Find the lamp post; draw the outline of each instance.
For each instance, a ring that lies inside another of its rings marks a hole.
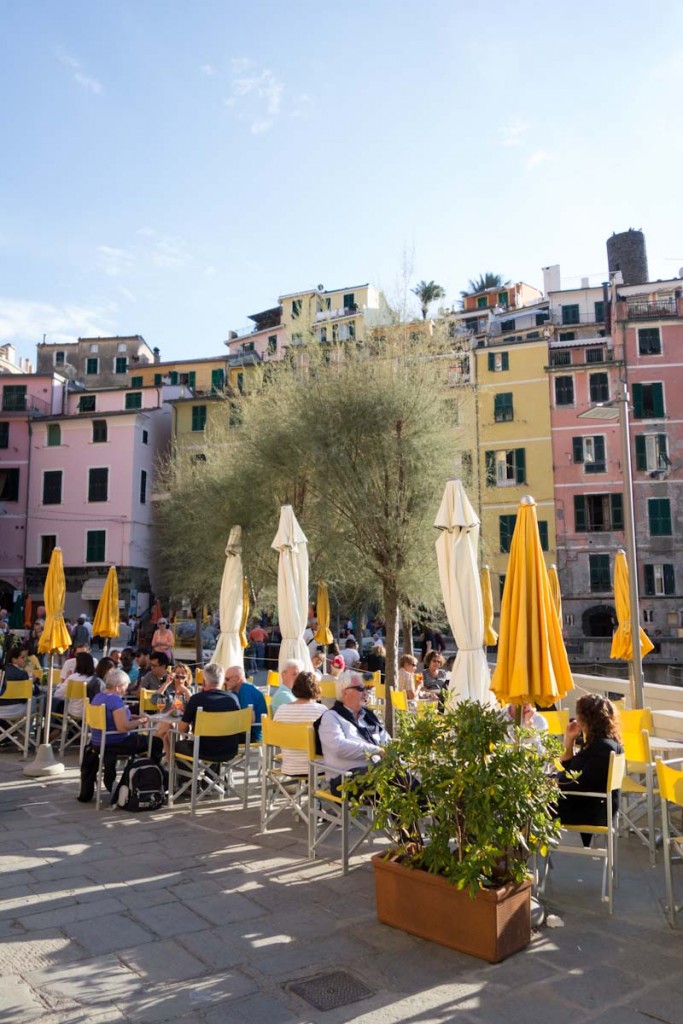
[[[632,703],[635,708],[642,708],[644,704],[642,660],[640,642],[639,599],[634,505],[633,498],[633,478],[629,431],[629,393],[625,381],[620,381],[617,395],[610,401],[598,404],[578,415],[579,419],[619,420],[622,471],[624,478],[624,518],[625,550],[629,573],[629,591],[630,621],[632,644],[631,676],[632,690]]]

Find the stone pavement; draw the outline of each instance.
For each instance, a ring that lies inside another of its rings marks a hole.
[[[663,871],[648,867],[646,850],[630,837],[621,843],[622,877],[612,919],[598,899],[600,864],[568,857],[557,858],[546,903],[564,922],[563,928],[541,928],[528,949],[499,965],[490,965],[377,924],[367,850],[354,859],[354,868],[345,880],[333,861],[307,863],[303,826],[284,820],[281,830],[259,835],[257,798],[246,812],[235,806],[212,804],[192,819],[187,806],[137,815],[78,804],[75,760],[61,779],[25,780],[17,757],[0,753],[0,864],[3,872],[0,908],[0,1020],[5,1024],[103,1024],[183,1022],[274,1024],[314,1022],[461,1022],[465,1024],[585,1024],[683,1024],[683,931],[670,931],[662,911]],[[288,986],[329,971],[345,971],[370,991],[363,999],[333,1010],[318,1011]]]

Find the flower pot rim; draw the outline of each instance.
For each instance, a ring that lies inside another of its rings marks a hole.
[[[400,852],[400,847],[390,847],[385,850],[372,854],[371,861],[374,868],[392,870],[399,872],[418,872],[422,877],[424,883],[430,882],[435,885],[447,884],[458,890],[458,885],[445,876],[428,871],[423,868],[407,865],[392,857],[393,853]],[[502,900],[513,893],[522,891],[532,887],[532,877],[530,873],[526,879],[520,883],[509,881],[496,885],[485,886],[480,883],[475,898]],[[465,885],[460,891],[465,891],[467,887]]]

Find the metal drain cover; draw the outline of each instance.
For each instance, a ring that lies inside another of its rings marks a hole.
[[[368,987],[346,972],[336,971],[307,979],[289,983],[284,987],[299,996],[318,1010],[325,1011],[348,1005],[367,998],[375,994]]]

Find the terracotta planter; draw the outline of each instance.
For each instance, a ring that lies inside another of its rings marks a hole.
[[[375,884],[377,915],[381,922],[495,964],[527,946],[531,937],[530,908],[531,881],[518,886],[509,885],[493,890],[481,890],[474,899],[442,878],[424,871],[408,868],[384,858],[383,853],[372,856]]]

